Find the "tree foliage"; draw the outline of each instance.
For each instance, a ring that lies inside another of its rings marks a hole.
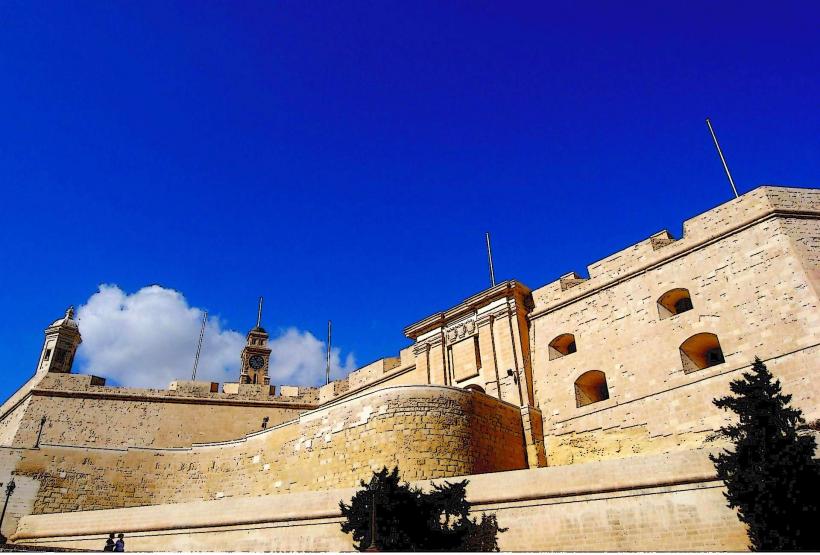
[[[752,551],[788,551],[817,550],[820,546],[820,529],[817,493],[820,489],[820,467],[814,458],[815,440],[810,434],[798,434],[798,425],[803,422],[801,411],[790,407],[791,395],[782,394],[779,381],[774,379],[762,361],[757,357],[751,370],[729,384],[732,395],[713,400],[717,407],[734,412],[738,417],[737,423],[722,427],[718,434],[732,440],[734,451],[725,450],[716,456],[710,456],[716,468],[719,478],[725,482],[727,490],[725,494],[729,507],[737,509],[740,520],[747,525]]]
[[[340,501],[340,508],[345,520],[342,524],[342,532],[351,533],[356,550],[363,551],[372,547],[371,524],[375,502],[376,548],[381,551],[498,551],[497,534],[506,530],[499,528],[494,515],[482,515],[481,520],[469,518],[470,505],[466,498],[466,481],[435,485],[428,493],[400,482],[397,466],[391,472],[385,468],[375,473],[369,483],[361,482],[362,488],[353,497],[349,506]]]

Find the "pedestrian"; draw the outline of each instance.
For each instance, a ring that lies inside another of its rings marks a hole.
[[[115,535],[114,533],[110,533],[108,539],[107,539],[105,544],[104,551],[109,552],[115,551],[114,550],[115,545],[115,541],[114,539]]]
[[[117,552],[125,552],[124,535],[125,534],[121,533],[117,536],[118,538],[115,544],[114,551]]]

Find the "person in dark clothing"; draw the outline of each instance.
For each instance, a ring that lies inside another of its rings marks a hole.
[[[115,544],[114,551],[117,552],[124,552],[125,550],[124,545],[124,535],[125,534],[122,533],[118,534],[118,538]]]
[[[110,552],[114,551],[115,544],[115,540],[114,539],[115,535],[114,533],[110,533],[108,539],[107,539],[105,544],[104,551]]]

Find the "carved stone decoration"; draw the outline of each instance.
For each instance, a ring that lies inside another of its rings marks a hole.
[[[446,335],[447,341],[448,343],[452,343],[456,341],[458,337],[458,329],[456,328],[451,328],[446,331]]]
[[[473,319],[456,324],[450,327],[445,329],[445,338],[448,345],[459,341],[467,337],[474,336],[477,332],[477,327],[475,319]]]

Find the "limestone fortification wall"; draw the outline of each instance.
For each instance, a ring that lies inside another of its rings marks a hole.
[[[455,388],[431,386],[406,386],[378,390],[303,414],[298,419],[236,441],[195,446],[188,449],[94,449],[42,444],[40,449],[26,451],[16,466],[16,474],[40,480],[41,485],[33,507],[35,513],[63,512],[304,491],[356,486],[360,479],[369,477],[372,469],[399,465],[406,479],[423,479],[527,468],[520,409],[487,396]]]
[[[262,419],[268,417],[268,427],[295,419],[303,412],[316,407],[318,399],[306,403],[300,396],[274,397],[261,393],[261,385],[241,396],[183,388],[167,390],[106,387],[101,379],[86,375],[49,373],[43,376],[24,400],[2,420],[2,445],[25,447],[33,447],[36,442],[42,416],[46,416],[41,442],[78,446],[123,448],[131,446],[146,447],[185,447],[197,442],[220,441],[237,438],[262,428]]]
[[[35,499],[41,482],[36,478],[25,476],[20,476],[13,473],[22,456],[29,450],[25,449],[17,449],[0,447],[0,482],[3,486],[1,491],[5,492],[5,486],[13,479],[16,487],[13,494],[9,497],[5,516],[2,522],[2,534],[9,538],[14,532],[21,517],[32,513]]]
[[[754,224],[759,219],[777,214],[787,216],[791,213],[814,214],[814,218],[820,216],[820,189],[762,186],[741,196],[685,221],[683,225],[683,236],[676,241],[668,231],[664,230],[643,241],[615,253],[588,266],[588,278],[580,278],[580,283],[571,283],[569,275],[539,288],[533,290],[534,316],[544,310],[557,307],[584,295],[607,286],[613,281],[650,268],[654,265],[710,242],[719,240],[728,233]]]
[[[28,380],[0,406],[0,446],[12,445],[14,437],[21,422],[25,416],[30,397],[31,390],[35,388],[43,376],[39,374],[32,377]]]
[[[467,493],[475,514],[496,513],[499,525],[510,529],[499,535],[500,548],[505,551],[745,551],[748,539],[735,513],[726,507],[721,482],[716,480],[713,467],[703,450],[634,458],[627,464],[611,461],[470,476]],[[12,540],[17,543],[99,550],[110,529],[125,531],[129,550],[192,551],[353,551],[351,538],[340,530],[339,500],[350,501],[354,488],[270,496],[235,498],[148,507],[25,516]],[[419,481],[414,484],[430,488],[430,481]]]
[[[730,416],[711,405],[714,398],[728,394],[728,384],[758,356],[765,361],[810,421],[820,418],[816,392],[820,391],[820,316],[817,285],[820,266],[820,191],[763,187],[684,223],[685,237],[673,242],[647,240],[590,266],[590,279],[578,282],[559,281],[533,291],[534,309],[530,316],[535,402],[543,409],[549,465],[564,464],[698,446]],[[686,373],[679,346],[698,332],[717,334],[726,363]],[[575,380],[590,369],[604,372],[610,399],[578,407],[576,401]],[[669,317],[663,317],[657,303],[662,294],[676,288],[687,288],[694,309]],[[564,332],[574,334],[577,352],[551,358],[548,344]]]
[[[10,446],[14,444],[14,439],[25,417],[28,406],[30,402],[30,396],[28,396],[16,404],[7,412],[5,416],[0,422],[0,446]]]
[[[399,356],[379,359],[352,372],[343,379],[335,380],[326,385],[319,388],[319,403],[325,403],[360,393],[365,389],[372,390],[399,385],[418,384],[429,383],[417,366],[412,347],[408,347],[400,351]]]
[[[589,266],[589,279],[572,273],[533,291],[511,280],[473,296],[452,309],[426,318],[408,328],[415,343],[394,357],[379,360],[321,388],[282,387],[278,396],[271,387],[228,383],[221,394],[209,383],[178,382],[171,390],[112,388],[92,376],[51,373],[37,375],[0,407],[0,452],[0,482],[14,474],[20,489],[2,529],[8,536],[20,515],[39,513],[23,519],[19,539],[57,541],[48,545],[97,547],[108,528],[134,531],[129,549],[236,549],[350,550],[350,539],[339,531],[338,501],[375,467],[399,465],[404,479],[417,480],[471,475],[470,495],[477,510],[494,511],[510,532],[501,538],[502,549],[561,550],[734,550],[747,546],[742,527],[725,504],[704,449],[718,445],[706,439],[731,417],[711,405],[757,356],[764,360],[810,422],[820,419],[817,395],[820,387],[820,190],[762,187],[685,222],[680,240],[664,231]],[[679,347],[699,332],[717,335],[725,362],[701,369],[687,366]],[[575,381],[590,369],[605,374],[608,399],[580,404]],[[681,287],[688,291],[694,308],[674,315],[658,308],[661,295]],[[561,334],[573,334],[576,352],[556,356],[549,343]],[[43,415],[47,416],[40,449],[33,449]],[[484,388],[490,396],[460,389],[469,385]],[[553,468],[480,475],[544,465]],[[269,429],[259,431],[266,416]]]

